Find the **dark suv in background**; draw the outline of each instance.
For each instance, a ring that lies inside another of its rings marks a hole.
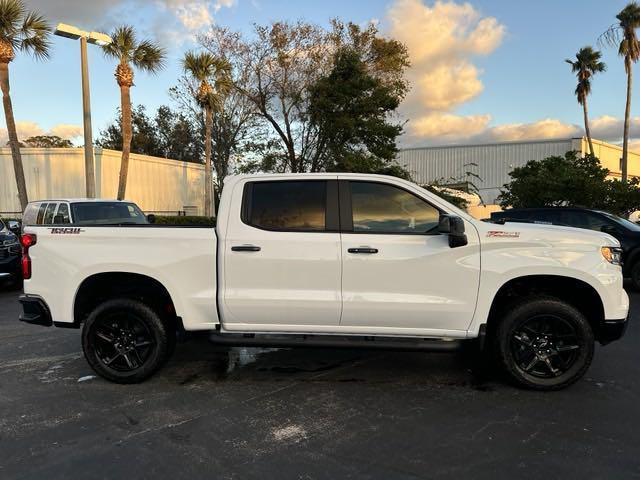
[[[497,223],[510,222],[517,222],[546,224],[564,226],[601,231],[611,235],[619,240],[623,249],[623,274],[625,278],[630,278],[635,288],[640,290],[640,225],[612,214],[603,211],[570,207],[550,207],[544,208],[510,209],[499,212],[492,212],[490,221]]]
[[[18,235],[20,227],[18,223],[14,221],[6,222],[0,218],[0,289],[6,281],[12,282],[15,286],[20,287],[22,283],[21,256],[22,251]]]

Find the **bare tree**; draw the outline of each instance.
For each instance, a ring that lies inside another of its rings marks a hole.
[[[314,25],[299,21],[298,23],[275,22],[267,26],[255,25],[255,38],[246,44],[243,60],[247,66],[250,77],[248,84],[240,89],[252,103],[256,113],[269,123],[282,143],[285,153],[286,169],[292,172],[300,172],[313,169],[309,157],[309,152],[316,148],[317,134],[308,122],[307,109],[309,88],[328,67],[328,45],[326,32]]]
[[[271,131],[270,135],[261,130],[262,138],[259,151],[264,161],[252,163],[269,170],[298,172],[323,170],[327,139],[321,125],[313,122],[309,114],[310,92],[317,81],[331,71],[334,61],[334,54],[343,47],[350,47],[358,53],[372,75],[389,85],[398,96],[403,97],[408,86],[403,74],[408,62],[406,46],[394,40],[382,37],[373,23],[363,27],[333,19],[329,30],[304,22],[274,22],[266,26],[254,25],[254,36],[249,40],[225,28],[215,27],[200,39],[201,45],[219,57],[231,51],[227,58],[234,66],[235,89],[242,94],[242,112],[249,111]],[[281,144],[280,152],[273,148],[275,144]]]

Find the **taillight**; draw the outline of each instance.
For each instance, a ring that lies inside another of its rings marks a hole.
[[[37,236],[34,234],[23,234],[20,241],[22,246],[22,257],[21,261],[22,269],[23,279],[30,279],[32,274],[31,264],[31,260],[29,254],[29,249],[37,243]]]

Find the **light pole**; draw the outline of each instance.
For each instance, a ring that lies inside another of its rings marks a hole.
[[[105,45],[111,43],[111,39],[108,35],[98,32],[88,32],[67,24],[59,23],[55,31],[55,35],[76,40],[80,38],[82,87],[83,113],[84,141],[85,165],[86,196],[89,198],[95,198],[95,173],[92,132],[90,98],[90,93],[88,69],[87,47],[87,43],[101,45]]]

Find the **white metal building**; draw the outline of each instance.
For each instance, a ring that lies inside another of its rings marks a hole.
[[[562,156],[568,151],[574,150],[583,155],[589,152],[586,138],[570,138],[566,139],[534,141],[436,147],[413,148],[401,150],[397,158],[397,163],[408,169],[417,183],[424,184],[440,180],[446,183],[451,183],[450,178],[461,179],[465,171],[471,171],[477,174],[481,180],[473,179],[473,183],[479,188],[483,202],[488,205],[494,204],[502,186],[510,181],[509,172],[516,168],[524,165],[531,160],[541,160],[550,156]],[[620,159],[622,155],[622,147],[593,139],[594,151],[604,167],[610,170],[611,176],[620,177]],[[629,152],[629,175],[640,176],[640,153]]]
[[[131,154],[129,168],[126,198],[141,206],[142,211],[173,215],[183,212],[194,215],[204,215],[204,165],[136,154]],[[85,197],[84,160],[83,148],[21,148],[29,201],[59,197]],[[98,198],[112,199],[116,197],[121,156],[120,151],[95,148],[96,194]],[[0,214],[8,215],[20,211],[10,148],[0,148]]]

